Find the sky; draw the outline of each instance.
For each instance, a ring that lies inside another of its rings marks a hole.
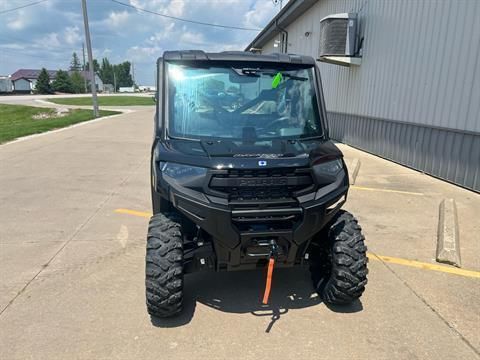
[[[128,60],[134,63],[136,83],[140,85],[154,85],[155,60],[166,50],[185,49],[200,49],[208,51],[243,50],[259,32],[217,28],[178,21],[139,11],[116,3],[110,0],[87,0],[92,45],[94,58],[100,59],[107,56],[112,64]],[[36,5],[5,13],[1,12],[37,1],[33,0],[0,0],[0,71],[0,75],[8,75],[21,68],[35,69],[44,67],[50,70],[68,69],[71,59],[72,53],[76,52],[81,58],[84,33],[81,0],[48,0]],[[130,5],[167,15],[203,22],[257,29],[262,29],[281,8],[271,0],[117,0]]]

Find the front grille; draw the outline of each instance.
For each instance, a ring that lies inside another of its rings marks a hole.
[[[224,194],[231,201],[281,200],[290,199],[300,192],[303,192],[313,187],[313,181],[309,168],[282,168],[280,169],[265,169],[243,170],[233,169],[213,174],[210,183],[210,188],[218,193]]]

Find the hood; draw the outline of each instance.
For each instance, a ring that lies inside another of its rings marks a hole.
[[[156,148],[157,161],[169,161],[214,168],[225,164],[236,167],[250,167],[255,168],[259,166],[273,167],[294,166],[310,166],[314,164],[342,157],[342,153],[332,142],[320,139],[308,140],[293,140],[279,139],[264,141],[258,141],[254,143],[245,143],[241,141],[227,140],[216,140],[196,141],[173,139],[159,143]],[[262,165],[265,160],[266,165]]]

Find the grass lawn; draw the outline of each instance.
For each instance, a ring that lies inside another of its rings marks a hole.
[[[80,109],[71,109],[67,115],[59,116],[54,109],[16,105],[0,104],[0,144],[24,136],[44,132],[50,130],[64,127],[93,119],[92,110]],[[119,112],[100,110],[100,116],[105,116],[115,114]]]
[[[155,104],[152,97],[128,96],[99,96],[98,98],[99,106],[123,106],[146,105],[153,105]],[[49,98],[48,101],[58,104],[67,105],[91,105],[92,101],[91,97],[78,97],[74,98]]]

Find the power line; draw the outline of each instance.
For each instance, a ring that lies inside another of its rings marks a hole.
[[[10,49],[0,48],[2,53],[6,55],[10,55],[17,58],[22,57],[37,58],[43,60],[47,60],[54,61],[57,59],[52,59],[52,54],[39,55],[37,54],[29,54],[22,51],[16,51],[12,49]]]
[[[28,7],[33,6],[47,1],[49,0],[42,0],[27,4],[13,8],[1,11],[0,10],[0,14],[2,14],[14,11]]]
[[[27,50],[38,49],[46,51],[44,46],[35,43],[31,43],[32,39],[28,40],[26,39],[22,39],[15,37],[13,37],[9,35],[8,38],[3,36],[4,35],[0,35],[0,40],[6,41],[8,42],[13,40],[16,41],[26,44],[28,44],[24,46],[31,48],[29,49],[25,48],[19,49],[20,48],[16,48],[6,47],[9,45],[5,45],[0,43],[0,49],[4,50],[23,51]],[[57,49],[51,49],[53,48],[48,49],[49,54],[64,54],[66,50],[65,47],[57,47]]]
[[[24,39],[20,39],[20,38],[9,35],[8,34],[6,38],[4,34],[0,34],[0,39],[2,39],[6,41],[11,41],[11,40],[23,42],[24,43],[29,42],[33,39],[28,40]]]
[[[260,31],[263,29],[253,28],[249,28],[233,26],[223,25],[217,24],[186,19],[164,14],[141,8],[119,1],[115,0],[109,0],[117,4],[144,12],[152,14],[171,19],[184,22],[196,24],[200,25],[230,29],[250,31]]]

